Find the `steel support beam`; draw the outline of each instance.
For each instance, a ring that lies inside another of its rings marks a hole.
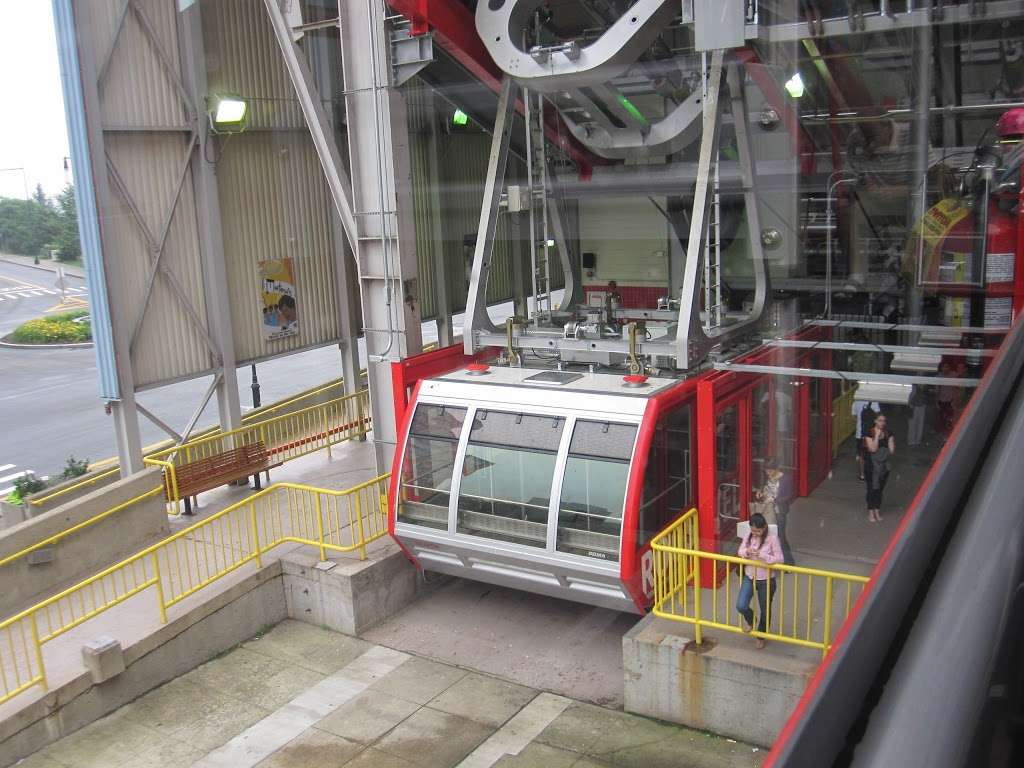
[[[83,132],[88,144],[88,156],[73,158],[79,168],[88,165],[92,181],[100,242],[106,246],[106,218],[112,210],[102,127],[98,81],[99,65],[95,58],[96,51],[81,42],[93,38],[90,27],[92,19],[89,13],[75,19],[70,0],[55,0],[55,15],[58,25],[58,34],[68,38],[78,37],[69,41],[77,49],[79,72],[65,72],[65,77],[80,78],[83,114],[74,117],[84,119]],[[142,471],[144,467],[129,342],[131,332],[125,312],[111,313],[105,304],[99,312],[93,311],[94,317],[109,317],[113,342],[113,362],[116,373],[117,397],[108,398],[108,408],[113,418],[121,475],[126,476]],[[116,288],[123,277],[119,264],[109,262],[112,249],[103,247],[101,254],[105,283],[101,296],[122,295]],[[95,287],[90,293],[91,306],[96,309],[94,302],[99,300]]]
[[[291,81],[294,87],[321,163],[329,190],[353,252],[358,254],[358,231],[351,201],[351,185],[321,101],[312,95],[317,93],[314,80],[303,51],[295,40],[290,26],[277,0],[263,0]]]
[[[342,71],[344,77],[353,204],[359,213],[357,258],[358,262],[375,444],[378,472],[390,471],[397,438],[391,372],[391,364],[422,350],[421,323],[411,184],[411,167],[408,128],[404,98],[394,86],[384,0],[354,0],[340,4]]]
[[[219,370],[216,389],[220,428],[226,432],[241,427],[241,410],[238,391],[237,364],[221,223],[216,165],[206,159],[213,155],[207,151],[211,140],[209,125],[204,112],[196,108],[191,115],[198,151],[191,153],[191,172],[203,273],[204,299],[207,328],[216,346],[215,364]],[[202,104],[207,92],[206,66],[200,8],[198,3],[178,13],[178,42],[185,86],[193,105]]]
[[[342,371],[343,386],[345,394],[353,394],[362,388],[361,365],[358,342],[359,324],[358,316],[359,300],[359,282],[355,257],[345,233],[343,221],[336,208],[332,208],[330,221],[335,275],[335,290],[338,307],[339,335],[338,347]],[[311,62],[318,92],[322,97],[321,101],[327,101],[342,97],[344,88],[338,63],[340,55],[340,42],[328,35],[307,35],[304,40],[305,48]],[[335,120],[335,111],[331,110],[326,116],[336,145],[339,134]],[[338,27],[336,18],[329,26]]]
[[[439,139],[438,114],[444,113],[444,108],[439,104],[436,92],[431,88],[429,94],[432,107],[430,118],[430,130],[428,142],[428,171],[433,182],[429,185],[431,202],[431,220],[434,236],[434,247],[433,251],[435,316],[438,336],[438,346],[443,347],[454,344],[454,333],[452,325],[452,306],[448,291],[448,274],[446,254],[446,245],[453,240],[445,225],[446,218],[443,214],[441,189],[442,183]]]
[[[735,129],[748,232],[748,241],[755,279],[755,293],[751,313],[747,319],[712,333],[705,331],[700,315],[700,279],[705,258],[709,208],[711,204],[712,164],[718,157],[718,144],[721,121],[719,99],[725,66],[723,51],[715,51],[711,58],[696,187],[689,235],[676,341],[676,367],[687,370],[703,361],[712,347],[749,330],[759,321],[770,300],[769,276],[764,260],[754,164],[750,140],[744,80],[740,64],[733,62],[727,66],[733,124]]]
[[[972,389],[981,383],[981,379],[917,375],[881,374],[852,371],[807,368],[776,365],[718,362],[713,365],[715,370],[829,379],[856,382],[871,382],[915,385],[952,386]]]
[[[519,88],[511,77],[506,77],[503,81],[497,108],[474,255],[464,321],[463,339],[466,354],[473,355],[477,348],[476,333],[480,331],[498,332],[487,312],[486,293],[501,196],[503,190],[513,122],[513,112]],[[534,243],[530,243],[530,249],[534,248]]]

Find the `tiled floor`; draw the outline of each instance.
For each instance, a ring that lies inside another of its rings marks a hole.
[[[289,768],[304,766],[362,768],[446,768],[619,766],[720,768],[758,765],[765,753],[748,745],[584,703],[407,654],[295,621],[285,621],[264,634],[125,706],[114,713],[49,746],[19,764],[19,768],[169,768],[173,766]]]

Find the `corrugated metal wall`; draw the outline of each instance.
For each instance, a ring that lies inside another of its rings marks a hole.
[[[245,97],[251,105],[250,121],[246,132],[221,141],[217,169],[225,252],[237,358],[242,362],[333,342],[339,336],[338,305],[335,289],[335,262],[330,220],[332,208],[319,160],[260,0],[216,0],[202,5],[209,92],[234,93]],[[298,336],[270,342],[263,341],[258,261],[292,257],[298,296]]]
[[[98,84],[106,154],[151,237],[159,240],[175,198],[177,185],[188,147],[186,109],[177,84],[169,70],[179,71],[175,5],[161,0],[140,0],[139,5],[154,36],[150,38],[135,12],[127,11],[115,46],[115,37],[125,4],[101,0],[77,0],[74,13],[82,44],[90,48],[99,62],[112,50],[104,79]],[[133,348],[132,365],[137,387],[210,371],[214,364],[202,333],[164,275],[154,280],[150,301]],[[129,313],[128,324],[131,328],[146,294],[153,252],[113,174],[109,175],[110,207],[100,213],[112,313]],[[206,322],[193,192],[190,176],[186,175],[168,232],[161,261],[176,276],[187,301],[204,327]]]

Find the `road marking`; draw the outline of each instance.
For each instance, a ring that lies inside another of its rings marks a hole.
[[[506,755],[517,755],[548,727],[572,703],[570,699],[548,693],[541,693],[481,744],[460,763],[456,768],[490,768]]]
[[[0,466],[0,471],[5,471],[13,468],[17,465],[11,464],[8,464]]]
[[[25,281],[0,275],[0,279],[19,288],[41,289],[42,287]]]
[[[374,682],[397,668],[410,657],[406,654],[380,646],[375,646],[334,674],[325,678],[200,760],[192,764],[192,768],[251,768],[364,691]]]

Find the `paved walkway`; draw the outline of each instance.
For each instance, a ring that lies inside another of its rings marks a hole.
[[[63,266],[67,275],[84,279],[85,277],[84,270],[77,266],[47,259],[41,259],[37,265],[34,258],[30,256],[24,256],[0,253],[0,261],[4,261],[22,266],[31,267],[55,273],[58,266]]]
[[[18,768],[185,768],[294,768],[311,766],[359,768],[491,768],[554,768],[616,766],[717,768],[756,766],[765,752],[737,742],[583,703],[290,620],[155,690],[23,761]]]

